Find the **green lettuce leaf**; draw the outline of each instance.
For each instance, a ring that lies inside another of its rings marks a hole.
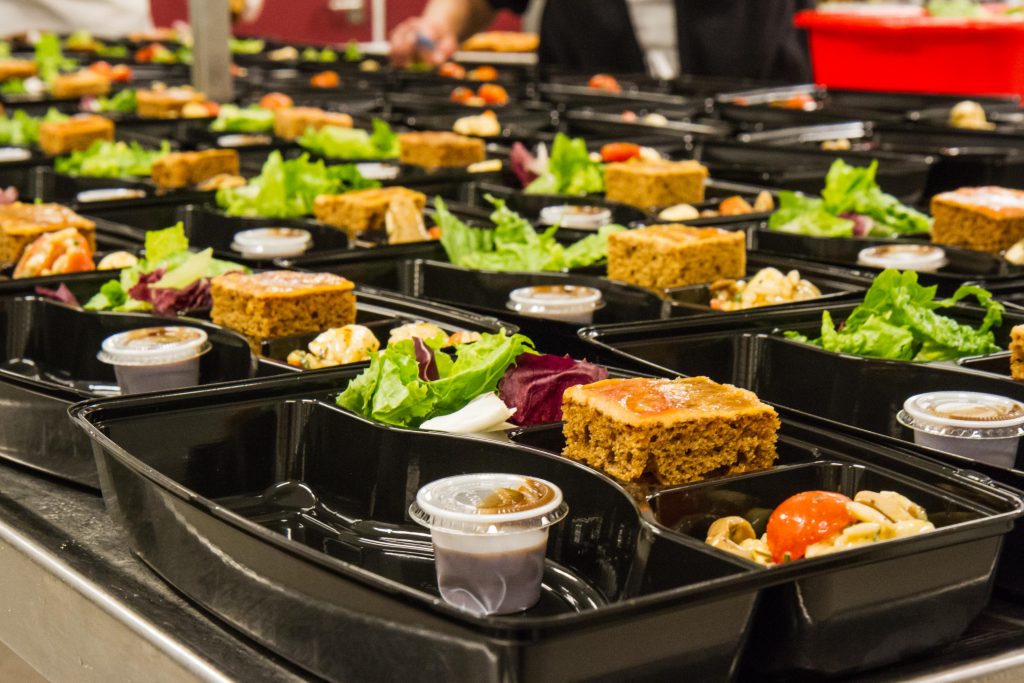
[[[851,312],[844,325],[837,329],[827,311],[822,316],[821,338],[813,340],[794,332],[786,332],[787,338],[817,345],[829,351],[876,358],[922,362],[952,360],[958,358],[999,352],[992,330],[1001,325],[1004,308],[989,292],[976,286],[966,285],[959,288],[950,299],[935,301],[936,288],[919,285],[916,272],[887,269],[877,276],[861,304]],[[967,297],[974,297],[985,310],[985,316],[980,326],[975,328],[938,313],[942,309],[951,307]]]
[[[41,34],[35,46],[35,61],[37,68],[37,76],[48,85],[62,72],[70,71],[77,66],[77,62],[64,56],[59,37],[53,33],[46,32]]]
[[[603,226],[598,233],[565,248],[555,237],[559,226],[553,226],[539,234],[529,222],[507,207],[504,201],[488,195],[487,199],[495,208],[490,217],[494,225],[494,229],[476,228],[467,225],[451,214],[440,197],[435,199],[436,218],[441,232],[441,243],[452,263],[467,268],[496,271],[523,271],[530,272],[563,270],[569,268],[589,266],[606,258],[608,234],[626,229],[616,225]]]
[[[148,231],[145,236],[145,254],[147,261],[155,263],[162,262],[179,253],[188,251],[189,243],[184,231],[183,222],[179,222],[175,225],[162,230]]]
[[[326,126],[320,129],[308,128],[298,141],[301,146],[318,155],[330,158],[343,159],[387,159],[399,157],[399,138],[385,121],[374,118],[372,124],[372,133],[356,128],[345,128],[334,126]]]
[[[17,109],[8,117],[6,113],[0,112],[0,145],[29,146],[37,144],[39,139],[39,130],[42,123],[66,120],[69,116],[51,107],[44,117],[32,117],[23,110]]]
[[[225,104],[221,106],[217,118],[210,124],[210,131],[217,132],[257,133],[274,130],[275,112],[256,105],[252,105],[244,108],[231,104]]]
[[[101,97],[97,99],[98,105],[99,112],[114,112],[130,114],[136,112],[137,108],[137,91],[132,88],[127,88],[110,97]]]
[[[104,177],[149,176],[154,161],[171,152],[169,142],[163,141],[159,150],[147,150],[134,141],[129,143],[123,142],[96,141],[86,150],[73,152],[68,156],[59,157],[55,161],[55,171],[77,176]]]
[[[311,214],[316,196],[323,194],[336,194],[358,189],[379,187],[381,183],[363,177],[355,165],[328,166],[321,160],[311,162],[307,153],[294,160],[284,160],[279,151],[274,151],[268,157],[259,175],[251,180],[245,187],[220,189],[216,196],[217,203],[228,215],[275,218],[293,218]]]
[[[604,191],[604,176],[603,165],[591,159],[584,138],[570,138],[562,133],[558,133],[553,143],[548,164],[547,171],[532,182],[524,189],[527,194],[556,194],[583,195],[593,193],[600,193]]]
[[[535,353],[532,342],[522,335],[484,334],[478,342],[457,346],[453,362],[444,351],[434,350],[440,378],[433,381],[421,381],[413,341],[407,340],[393,343],[371,360],[370,367],[353,380],[337,398],[338,405],[363,416],[390,425],[415,428],[428,419],[457,411],[479,396],[496,390],[498,383],[521,353]]]

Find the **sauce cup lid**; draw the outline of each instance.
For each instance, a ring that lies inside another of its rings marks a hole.
[[[541,222],[547,225],[559,224],[563,228],[588,229],[598,229],[611,222],[613,216],[609,208],[597,206],[568,204],[544,207],[540,213]]]
[[[103,341],[101,349],[97,356],[102,362],[118,365],[138,366],[159,365],[188,360],[203,355],[211,349],[207,333],[199,328],[184,326],[157,326],[126,331],[110,336]]]
[[[590,287],[573,285],[542,285],[515,289],[510,293],[507,307],[512,310],[523,313],[539,314],[548,313],[566,313],[591,312],[604,306],[602,290]]]
[[[902,424],[913,429],[939,435],[960,438],[1011,438],[1024,434],[1024,404],[1011,398],[986,393],[957,391],[940,391],[915,395],[905,400],[903,409],[897,414],[897,420]]]
[[[547,481],[522,475],[498,473],[484,473],[452,476],[432,482],[420,488],[409,510],[412,519],[421,525],[449,533],[473,535],[492,535],[525,532],[546,528],[562,520],[568,511],[559,487]]]
[[[931,271],[937,270],[948,263],[944,249],[935,246],[923,244],[893,244],[875,246],[862,249],[858,254],[858,264],[871,267],[884,268],[896,268],[902,270]]]
[[[251,229],[235,233],[232,248],[248,257],[273,258],[300,255],[309,249],[312,243],[312,236],[309,231],[295,228],[275,227]]]

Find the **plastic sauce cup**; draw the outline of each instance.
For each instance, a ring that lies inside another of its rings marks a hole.
[[[899,423],[913,430],[916,444],[974,459],[997,466],[1011,468],[1015,465],[1019,440],[1024,431],[1024,404],[1010,398],[984,393],[955,391],[941,391],[916,395],[907,399],[897,417]]]
[[[594,312],[604,306],[602,291],[590,287],[570,285],[546,285],[520,288],[514,290],[510,293],[507,308],[525,316],[536,317],[573,323],[588,324],[592,322]]]
[[[938,247],[927,245],[906,245],[883,245],[862,249],[858,255],[858,265],[884,269],[889,268],[922,272],[933,272],[948,264],[944,250]]]
[[[558,205],[542,208],[540,215],[541,222],[547,225],[559,224],[563,228],[589,230],[596,230],[611,223],[612,217],[611,211],[605,207],[582,205]]]
[[[279,227],[281,228],[260,228],[243,231],[235,234],[232,249],[241,253],[244,257],[254,259],[268,259],[300,255],[306,252],[312,244],[312,234],[308,231],[299,229]]]
[[[98,357],[101,361],[114,365],[115,373],[122,394],[128,394],[158,391],[193,386],[199,384],[199,358],[211,349],[206,332],[197,328],[182,326],[166,326],[136,329],[113,335],[104,340]]]
[[[489,473],[453,476],[430,483],[420,489],[409,511],[413,520],[431,530],[439,590],[443,599],[450,604],[477,614],[510,614],[528,609],[539,601],[549,528],[564,519],[568,511],[559,488],[550,482],[520,475]]]

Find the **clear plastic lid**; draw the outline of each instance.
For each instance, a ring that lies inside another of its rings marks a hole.
[[[457,534],[482,535],[516,533],[546,528],[562,520],[568,511],[559,487],[547,481],[521,475],[497,473],[485,473],[454,476],[435,481],[422,487],[417,494],[416,500],[410,507],[410,514],[414,521],[429,528]]]
[[[355,164],[361,175],[365,178],[373,180],[391,180],[398,177],[400,170],[398,165],[379,162],[363,162]]]
[[[222,135],[218,137],[217,142],[218,146],[225,147],[239,147],[255,145],[267,145],[271,144],[273,140],[269,135],[251,134],[234,134]]]
[[[162,326],[137,329],[112,335],[103,341],[102,348],[97,357],[104,362],[116,365],[131,365],[136,366],[159,365],[188,360],[200,356],[210,350],[211,346],[206,332],[198,328],[183,326]]]
[[[932,271],[937,270],[947,264],[945,252],[942,248],[929,245],[894,245],[882,245],[866,248],[860,251],[858,255],[858,264],[878,268],[895,268],[901,270]]]
[[[300,255],[307,251],[312,244],[312,236],[309,231],[295,228],[273,227],[247,230],[235,234],[231,247],[245,256],[263,258],[273,258]]]
[[[98,189],[84,190],[76,194],[77,201],[84,203],[111,201],[119,201],[143,198],[146,196],[146,192],[140,189],[126,188],[96,188]]]
[[[584,313],[596,310],[604,306],[602,291],[590,287],[571,285],[547,285],[519,288],[510,293],[507,308],[525,314],[563,314]]]
[[[610,223],[612,219],[611,211],[604,207],[585,205],[557,205],[543,208],[540,214],[541,222],[548,225],[560,224],[564,228],[589,229],[598,229]]]
[[[897,420],[902,424],[913,429],[939,435],[960,438],[977,438],[981,439],[1018,437],[1024,434],[1024,405],[1014,399],[986,393],[955,391],[942,391],[915,395],[905,401],[903,410],[898,413]]]
[[[17,147],[0,147],[0,162],[12,162],[30,159],[32,155],[28,149]]]

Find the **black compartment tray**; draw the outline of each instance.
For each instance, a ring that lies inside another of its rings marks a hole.
[[[99,484],[88,441],[67,420],[65,414],[69,405],[88,398],[116,393],[117,387],[113,366],[100,362],[96,356],[105,337],[125,330],[162,324],[162,319],[140,314],[87,312],[33,296],[0,296],[0,326],[4,331],[0,368],[0,390],[5,408],[3,421],[0,425],[0,457],[93,488]],[[200,359],[200,381],[203,385],[251,377],[256,371],[256,362],[245,339],[233,332],[200,320],[181,318],[179,323],[204,328],[214,347]]]
[[[324,371],[194,394],[174,393],[146,401],[130,399],[81,404],[72,411],[76,422],[95,439],[105,495],[137,554],[170,583],[221,618],[284,657],[329,680],[433,679],[486,681],[594,679],[658,679],[683,673],[705,680],[723,680],[733,672],[756,597],[751,571],[741,562],[717,556],[698,544],[670,540],[643,520],[629,496],[609,480],[567,460],[508,443],[386,428],[365,421],[324,402],[353,376],[352,371]],[[543,601],[522,615],[478,618],[444,604],[437,594],[428,534],[410,521],[406,510],[419,485],[450,474],[499,470],[519,472],[558,482],[570,503],[569,517],[551,531]],[[610,644],[642,638],[645,647],[625,650]]]

